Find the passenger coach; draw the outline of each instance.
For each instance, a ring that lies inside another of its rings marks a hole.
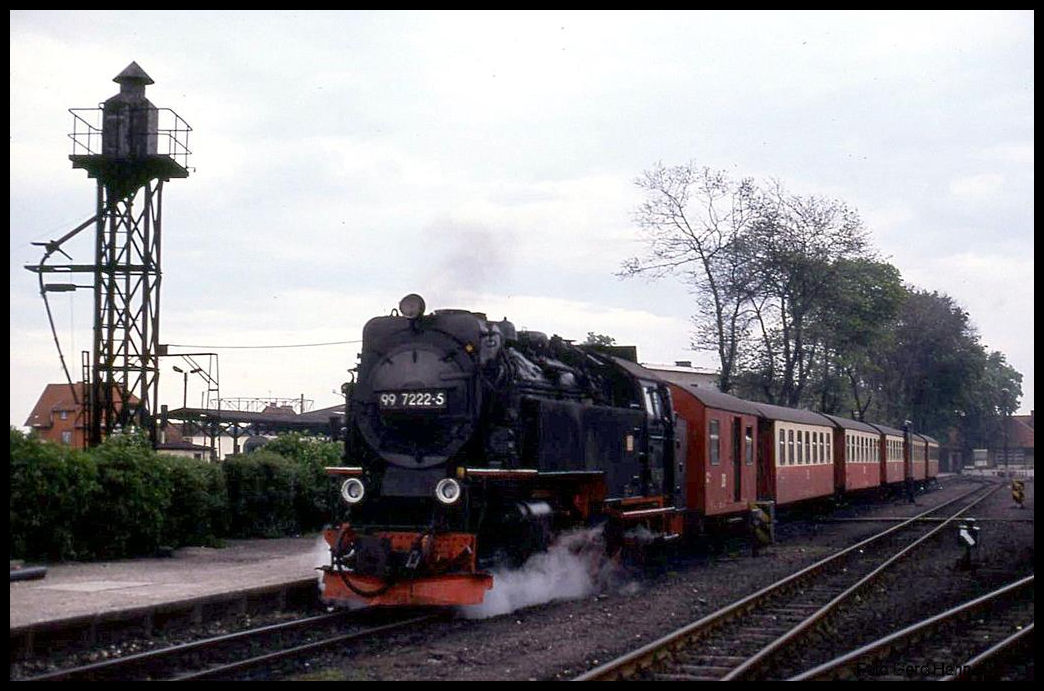
[[[832,496],[834,492],[834,424],[819,413],[760,403],[752,403],[759,414],[758,438],[759,442],[758,491],[759,499],[774,500],[778,506],[814,498]]]
[[[912,433],[909,436],[910,447],[908,455],[910,472],[908,474],[915,482],[924,483],[927,479],[928,450],[927,452],[928,443],[926,438],[920,434]]]
[[[880,460],[880,450],[882,442],[882,434],[876,428],[866,423],[827,414],[822,415],[834,423],[835,431],[834,442],[835,474],[834,478],[836,489],[840,492],[852,492],[879,487],[881,483],[882,471]]]
[[[680,474],[686,478],[684,491],[690,520],[702,526],[704,522],[746,511],[757,498],[757,468],[756,464],[758,412],[752,403],[710,388],[688,385],[672,379],[669,372],[657,372],[668,383],[678,422],[675,427],[677,453]]]
[[[937,478],[939,471],[940,447],[939,442],[933,438],[927,435],[919,435],[925,440],[926,448],[926,479],[931,480]]]
[[[881,440],[880,454],[881,480],[882,485],[895,485],[903,482],[905,477],[904,434],[902,430],[878,424],[872,423],[872,427],[879,431]]]

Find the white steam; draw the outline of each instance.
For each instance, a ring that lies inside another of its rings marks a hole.
[[[324,589],[324,572],[319,568],[330,563],[330,548],[321,532],[312,551],[312,562],[316,569],[319,590],[321,595]]]
[[[616,566],[606,558],[600,528],[564,533],[546,551],[533,555],[518,569],[493,572],[493,585],[481,604],[460,607],[459,611],[467,618],[486,618],[503,614],[525,607],[557,600],[579,599],[599,591],[612,580]]]

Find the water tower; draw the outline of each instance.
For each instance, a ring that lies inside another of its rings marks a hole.
[[[46,302],[47,292],[92,287],[94,292],[93,351],[83,354],[84,407],[87,446],[95,446],[114,430],[134,426],[147,430],[155,444],[154,412],[157,407],[160,347],[159,342],[163,184],[169,180],[189,176],[187,138],[191,129],[174,111],[155,107],[145,96],[145,86],[155,83],[135,61],[112,80],[120,85],[120,92],[93,109],[69,109],[74,118],[72,165],[97,180],[96,215],[57,241],[42,244],[48,249],[39,265],[26,267],[41,274],[41,290]],[[93,224],[95,231],[94,264],[57,266],[46,263],[65,241]],[[51,272],[93,273],[93,286],[43,283],[43,274]]]

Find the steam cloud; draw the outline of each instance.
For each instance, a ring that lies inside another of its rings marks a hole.
[[[546,552],[538,553],[529,558],[520,569],[493,572],[493,586],[481,604],[458,608],[463,616],[475,619],[492,617],[526,607],[556,600],[579,599],[599,591],[611,583],[618,574],[615,565],[606,559],[601,538],[601,528],[564,533]]]

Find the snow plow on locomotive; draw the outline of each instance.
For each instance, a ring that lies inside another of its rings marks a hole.
[[[346,386],[345,465],[327,470],[340,481],[344,515],[325,532],[331,559],[321,570],[325,602],[376,605],[463,605],[480,603],[491,586],[494,566],[519,564],[528,556],[546,548],[556,535],[571,528],[604,524],[608,550],[621,550],[640,532],[642,541],[667,541],[681,533],[682,516],[672,503],[675,494],[673,414],[666,384],[639,378],[631,364],[603,349],[583,347],[538,332],[518,331],[509,321],[491,322],[482,314],[461,310],[437,310],[427,315],[423,299],[411,293],[391,316],[377,317],[366,323],[356,381]]]

